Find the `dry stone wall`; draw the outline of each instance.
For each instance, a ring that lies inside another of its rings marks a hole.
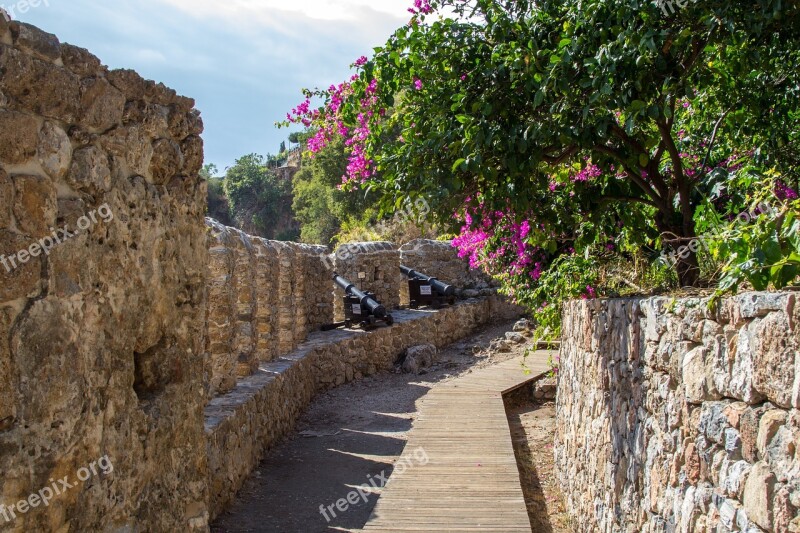
[[[578,531],[625,532],[800,532],[800,328],[798,293],[747,293],[724,300],[714,312],[708,309],[706,300],[661,298],[570,302],[565,306],[559,378],[556,460],[569,511]]]
[[[418,239],[410,242],[400,247],[401,261],[403,265],[452,285],[456,288],[456,295],[460,297],[467,297],[486,296],[492,293],[493,282],[491,278],[479,271],[470,268],[468,261],[458,257],[457,249],[452,246],[451,242],[422,239]],[[409,304],[408,284],[403,280],[401,287],[401,302],[404,306]]]
[[[346,243],[339,247],[333,256],[331,261],[334,271],[355,285],[359,289],[373,292],[378,300],[389,311],[400,307],[400,291],[405,282],[399,269],[400,263],[400,253],[395,244],[386,242]],[[337,320],[344,320],[344,309],[342,299],[344,291],[336,286],[335,295],[335,316]],[[364,274],[365,278],[359,279],[360,272]],[[333,270],[328,277],[332,278]]]
[[[0,12],[0,261],[0,499],[0,531],[207,531],[206,451],[203,442],[203,365],[207,251],[203,220],[207,190],[197,175],[203,161],[202,123],[193,101],[127,70],[109,71],[96,57],[28,24],[6,21]],[[73,485],[44,505],[30,497],[63,478]],[[114,470],[79,481],[84,471],[101,459]]]
[[[206,219],[210,260],[209,281],[208,335],[206,341],[206,375],[208,398],[231,391],[239,379],[252,375],[262,362],[269,362],[292,351],[305,340],[309,332],[333,321],[332,282],[324,265],[328,251],[326,247],[271,241],[249,235],[237,229],[227,227],[212,219]]]

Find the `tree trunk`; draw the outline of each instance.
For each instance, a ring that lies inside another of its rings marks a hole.
[[[701,245],[695,234],[693,223],[672,224],[665,221],[663,216],[660,212],[656,219],[657,228],[661,232],[663,243],[671,248],[668,254],[670,266],[675,269],[681,287],[698,287],[700,283],[700,272],[697,251]],[[670,220],[674,220],[675,213],[671,213]]]

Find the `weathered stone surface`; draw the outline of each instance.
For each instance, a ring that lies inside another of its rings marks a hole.
[[[103,78],[88,78],[81,81],[81,112],[79,124],[90,131],[95,132],[104,132],[116,125],[121,124],[126,100],[124,95]]]
[[[684,357],[682,363],[682,373],[684,381],[687,400],[692,403],[697,404],[702,402],[719,398],[708,370],[707,360],[709,357],[709,350],[702,345],[688,352]]]
[[[748,293],[720,302],[718,315],[709,312],[705,300],[694,298],[676,300],[660,298],[571,302],[565,306],[558,386],[556,451],[557,468],[576,531],[790,531],[800,503],[797,450],[800,416],[788,408],[789,393],[796,384],[797,318],[794,293]]]
[[[524,333],[532,329],[530,321],[527,319],[521,319],[516,322],[513,328],[513,332]]]
[[[511,331],[506,333],[506,338],[507,340],[516,344],[524,344],[526,341],[525,337],[519,333]]]
[[[51,229],[56,223],[57,206],[56,189],[49,180],[35,176],[23,175],[16,175],[12,177],[15,189],[13,210],[17,223],[18,229],[31,239],[35,240],[51,234]]]
[[[153,154],[150,167],[150,174],[155,184],[161,184],[180,173],[183,162],[183,155],[177,142],[167,139],[159,139],[153,145]]]
[[[6,229],[10,227],[12,215],[13,198],[14,188],[12,181],[6,172],[0,167],[0,229]]]
[[[434,364],[437,354],[436,346],[428,344],[429,345],[423,345],[410,347],[406,352],[402,365],[403,372],[408,373],[418,374],[423,370],[430,368]]]
[[[32,25],[15,21],[12,21],[9,25],[13,38],[14,44],[16,47],[40,59],[48,61],[56,61],[61,57],[60,44],[58,39],[55,35],[45,32],[38,28]]]
[[[107,69],[98,58],[85,49],[64,42],[61,46],[61,57],[65,67],[82,78],[92,78],[105,77],[108,73]]]
[[[203,164],[203,146],[202,139],[195,134],[184,139],[181,143],[181,151],[184,157],[182,173],[186,175],[197,175],[201,169]]]
[[[0,89],[10,100],[9,106],[21,111],[25,110],[31,113],[73,124],[80,111],[80,80],[78,76],[64,68],[57,67],[48,62],[34,58],[24,52],[11,47],[0,45],[0,69],[4,74],[0,79]]]
[[[795,380],[795,359],[800,349],[797,332],[793,330],[789,315],[785,312],[770,312],[759,324],[759,330],[756,334],[754,361],[755,368],[753,383],[755,389],[773,403],[784,408],[789,408],[792,403],[792,391]],[[795,295],[791,294],[780,302],[787,301],[784,310],[789,310],[794,306]]]
[[[749,519],[763,529],[768,531],[772,531],[773,519],[772,514],[776,480],[774,475],[766,464],[762,462],[758,462],[753,467],[747,479],[743,495],[743,502],[745,510]]]
[[[77,472],[107,455],[115,471],[95,476],[46,505],[17,515],[12,527],[19,531],[208,531],[207,449],[203,438],[205,313],[207,252],[203,219],[206,203],[206,188],[197,175],[186,175],[159,188],[151,185],[126,162],[141,160],[140,145],[128,140],[107,145],[98,132],[121,119],[122,96],[105,79],[105,70],[96,58],[28,25],[14,24],[16,44],[12,46],[4,19],[0,24],[0,257],[0,357],[0,503],[17,502],[49,485],[52,478],[76,480]],[[43,255],[41,247],[53,227],[74,229],[81,218],[90,224],[72,237],[65,235]],[[111,160],[116,172],[125,179],[111,179]],[[198,118],[184,109],[186,124]],[[128,125],[143,130],[141,122]]]
[[[0,162],[8,164],[22,164],[35,157],[37,146],[38,122],[34,116],[13,111],[0,109]]]
[[[12,301],[24,298],[34,298],[41,292],[40,278],[42,257],[29,258],[28,262],[23,262],[16,256],[20,251],[27,250],[32,243],[31,239],[14,232],[4,229],[0,229],[0,267],[0,303]]]
[[[39,135],[37,154],[39,163],[50,178],[57,180],[63,178],[70,166],[72,155],[72,147],[71,142],[66,132],[57,125],[50,121],[45,121]]]
[[[7,13],[4,9],[0,7],[0,44],[5,44],[9,45],[13,44],[10,30],[9,25],[10,18]]]
[[[111,190],[112,178],[108,156],[104,151],[95,146],[90,146],[75,151],[69,172],[66,177],[66,181],[71,185],[77,189],[89,192],[107,192]]]

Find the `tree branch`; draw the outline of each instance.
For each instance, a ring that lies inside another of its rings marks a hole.
[[[615,196],[605,195],[600,198],[600,203],[606,203],[606,201],[611,201],[634,202],[641,203],[658,209],[658,207],[654,201],[644,198],[633,197],[623,196]]]
[[[557,156],[553,156],[543,155],[543,160],[550,165],[555,166],[559,165],[565,161],[569,158],[578,153],[578,146],[571,146],[565,150]]]

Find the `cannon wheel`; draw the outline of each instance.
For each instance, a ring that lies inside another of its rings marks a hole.
[[[392,326],[394,322],[392,315],[387,315],[385,319],[385,321],[388,326]]]
[[[349,320],[345,320],[344,324],[345,328],[350,329],[352,326],[352,321],[348,319]]]

